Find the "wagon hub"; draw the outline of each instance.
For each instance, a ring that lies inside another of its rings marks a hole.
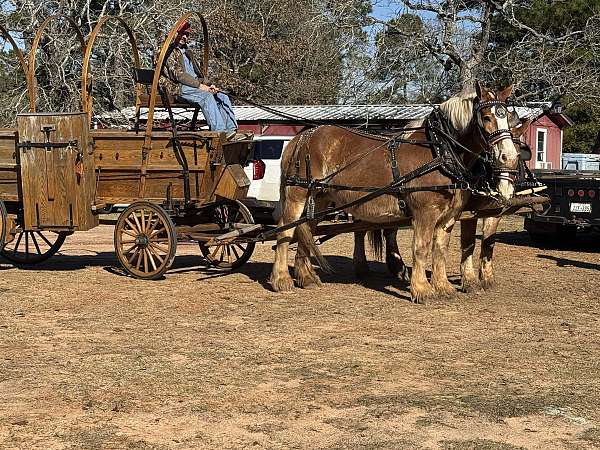
[[[145,248],[149,246],[149,237],[145,234],[141,234],[137,236],[135,242],[138,247]]]

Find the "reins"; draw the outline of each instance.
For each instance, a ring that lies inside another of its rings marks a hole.
[[[437,106],[433,106],[432,112],[427,116],[425,124],[417,127],[407,127],[395,136],[386,136],[368,133],[358,129],[311,119],[279,110],[227,92],[232,98],[263,110],[271,114],[316,128],[303,133],[296,144],[289,161],[286,173],[289,173],[295,157],[296,172],[295,176],[288,175],[285,182],[287,186],[297,186],[308,189],[307,218],[317,219],[331,213],[360,204],[378,196],[392,193],[396,195],[419,191],[437,191],[457,189],[479,192],[471,185],[479,183],[485,177],[489,182],[490,169],[499,179],[506,179],[512,182],[511,174],[516,171],[495,167],[495,157],[492,147],[504,139],[514,139],[510,129],[500,129],[485,136],[480,110],[487,107],[498,108],[499,119],[502,113],[508,114],[505,103],[498,100],[474,103],[473,119],[486,148],[481,152],[474,151],[459,142],[456,136],[457,132],[448,118]],[[296,155],[300,148],[307,144],[315,130],[324,125],[340,128],[359,136],[374,140],[382,140],[381,144],[357,155],[348,162],[323,178],[313,178],[311,171],[310,154],[305,155],[305,178],[300,175],[300,161]],[[358,186],[348,186],[331,183],[335,176],[349,169],[375,152],[384,148],[388,148],[393,179],[392,184],[382,187]],[[402,143],[431,149],[433,158],[430,162],[403,176],[399,172],[396,157],[396,151]],[[328,189],[343,191],[368,192],[368,194],[340,208],[330,208],[322,215],[314,211],[314,192]],[[446,185],[408,188],[400,185],[434,170],[439,170],[455,181]],[[459,152],[471,155],[473,159],[470,164],[471,169],[477,160],[483,163],[480,176],[474,175],[459,156]],[[410,133],[423,131],[427,137],[426,141],[407,137]],[[404,201],[398,198],[400,209],[406,206]],[[420,172],[424,167],[426,172]]]

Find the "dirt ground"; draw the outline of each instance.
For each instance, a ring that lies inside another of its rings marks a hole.
[[[272,254],[270,245],[259,245],[253,259],[239,272],[226,274],[204,268],[195,245],[181,245],[173,268],[162,281],[138,281],[121,275],[112,248],[112,228],[105,226],[69,237],[60,254],[33,270],[16,269],[0,261],[0,448],[133,449],[242,448],[396,449],[429,448],[456,449],[588,449],[600,447],[600,237],[584,237],[576,246],[547,248],[534,247],[522,229],[522,218],[504,222],[496,249],[497,286],[491,291],[433,300],[422,306],[410,303],[407,287],[387,275],[383,263],[371,263],[372,274],[367,283],[358,284],[353,276],[351,236],[340,236],[322,247],[337,272],[323,275],[323,288],[276,295],[266,285]],[[458,284],[458,233],[454,233],[449,271],[452,281]],[[411,230],[401,231],[399,241],[408,261]]]

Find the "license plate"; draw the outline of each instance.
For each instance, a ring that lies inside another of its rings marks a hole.
[[[570,203],[570,212],[581,213],[591,213],[591,203]]]

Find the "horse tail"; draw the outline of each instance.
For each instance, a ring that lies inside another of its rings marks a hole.
[[[280,182],[279,191],[280,193],[279,200],[272,214],[273,219],[278,222],[282,215],[284,206],[286,199],[286,180],[289,175],[291,155],[295,154],[298,142],[298,136],[296,136],[288,143],[283,151],[281,158],[280,171]]]
[[[297,226],[295,231],[296,235],[299,245],[302,245],[307,250],[309,254],[307,256],[313,255],[317,261],[318,265],[326,272],[332,272],[333,270],[331,266],[324,257],[317,245],[315,244],[312,232],[309,223],[304,223]]]
[[[368,232],[367,237],[368,235],[368,240],[372,255],[378,260],[381,261],[383,258],[383,230],[372,230]]]

